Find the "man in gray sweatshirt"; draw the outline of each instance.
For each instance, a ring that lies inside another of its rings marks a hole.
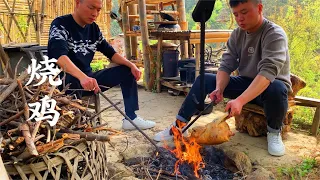
[[[227,43],[227,51],[223,54],[221,64],[217,74],[205,74],[205,93],[216,103],[221,102],[224,97],[233,99],[227,103],[225,110],[230,112],[230,116],[239,115],[244,105],[249,102],[257,104],[263,107],[266,115],[268,134],[268,152],[272,155],[277,156],[281,156],[285,154],[285,148],[280,133],[283,121],[285,117],[288,107],[288,92],[292,91],[290,77],[290,60],[288,50],[288,43],[286,34],[282,28],[274,23],[264,18],[262,14],[263,6],[261,0],[230,0],[229,2],[237,23],[239,27],[233,31]],[[197,78],[183,104],[177,116],[177,120],[168,128],[158,133],[154,136],[154,140],[158,141],[172,139],[172,128],[176,128],[180,124],[184,125],[189,122],[192,116],[196,113],[197,109],[196,105],[193,100],[193,93],[200,101],[200,79]],[[239,72],[239,76],[229,76],[235,69]]]

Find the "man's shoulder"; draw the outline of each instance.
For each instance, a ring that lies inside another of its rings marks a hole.
[[[284,29],[279,25],[274,22],[273,22],[269,20],[267,20],[266,31],[265,31],[267,36],[269,34],[276,34],[286,37],[286,33]]]
[[[69,22],[72,15],[71,14],[67,14],[67,15],[60,16],[55,18],[52,22],[52,25],[66,25],[71,23]]]

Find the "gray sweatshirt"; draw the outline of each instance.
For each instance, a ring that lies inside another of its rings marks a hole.
[[[288,92],[292,92],[290,77],[290,59],[288,51],[288,42],[286,34],[282,28],[274,23],[266,19],[265,18],[260,28],[255,32],[250,34],[240,28],[235,29],[232,33],[227,43],[227,51],[222,56],[222,61],[219,70],[227,72],[229,74],[237,69],[239,70],[239,75],[251,78],[255,78],[258,74],[264,76],[272,83],[275,79],[282,80],[288,88]]]

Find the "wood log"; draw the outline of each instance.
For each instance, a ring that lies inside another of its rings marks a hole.
[[[22,134],[25,139],[26,145],[30,154],[34,156],[35,156],[39,155],[36,149],[36,147],[31,137],[31,135],[29,127],[26,123],[23,123],[19,128],[19,129],[22,133]]]
[[[85,138],[88,141],[96,141],[94,140],[101,141],[110,141],[110,138],[107,136],[99,135],[87,132],[73,131],[74,130],[64,129],[60,129],[60,131],[58,132],[64,133],[79,134],[81,138]]]
[[[12,83],[14,81],[11,79],[7,78],[4,78],[0,79],[0,85],[8,85]]]
[[[10,118],[5,120],[1,122],[0,121],[0,126],[2,126],[12,121],[18,119],[23,113],[24,115],[24,110],[21,111],[15,115],[11,117]]]
[[[251,136],[255,136],[253,137],[259,136],[263,136],[267,135],[267,124],[266,119],[264,114],[258,113],[252,110],[247,109],[243,109],[240,115],[239,116],[235,116],[235,121],[236,129],[240,132],[248,133]],[[284,138],[286,134],[291,129],[290,126],[292,122],[293,118],[293,110],[291,107],[287,112],[286,116],[284,120],[284,125],[282,129],[282,134]],[[262,109],[261,107],[257,106],[255,107],[260,110],[256,110],[256,111],[260,111]]]

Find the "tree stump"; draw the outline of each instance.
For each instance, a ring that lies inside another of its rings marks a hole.
[[[265,136],[267,133],[267,124],[266,119],[263,108],[257,105],[251,104],[249,103],[244,106],[242,111],[240,115],[236,116],[235,117],[235,121],[236,129],[240,132],[246,132],[251,136]],[[285,118],[283,122],[284,124],[282,131],[282,134],[283,138],[286,138],[286,134],[290,131],[293,118],[294,111],[293,111],[295,103],[294,102],[294,98],[298,91],[306,86],[306,84],[304,80],[303,80],[299,77],[293,74],[291,74],[291,80],[293,92],[289,93],[288,96],[288,107],[289,107]]]

